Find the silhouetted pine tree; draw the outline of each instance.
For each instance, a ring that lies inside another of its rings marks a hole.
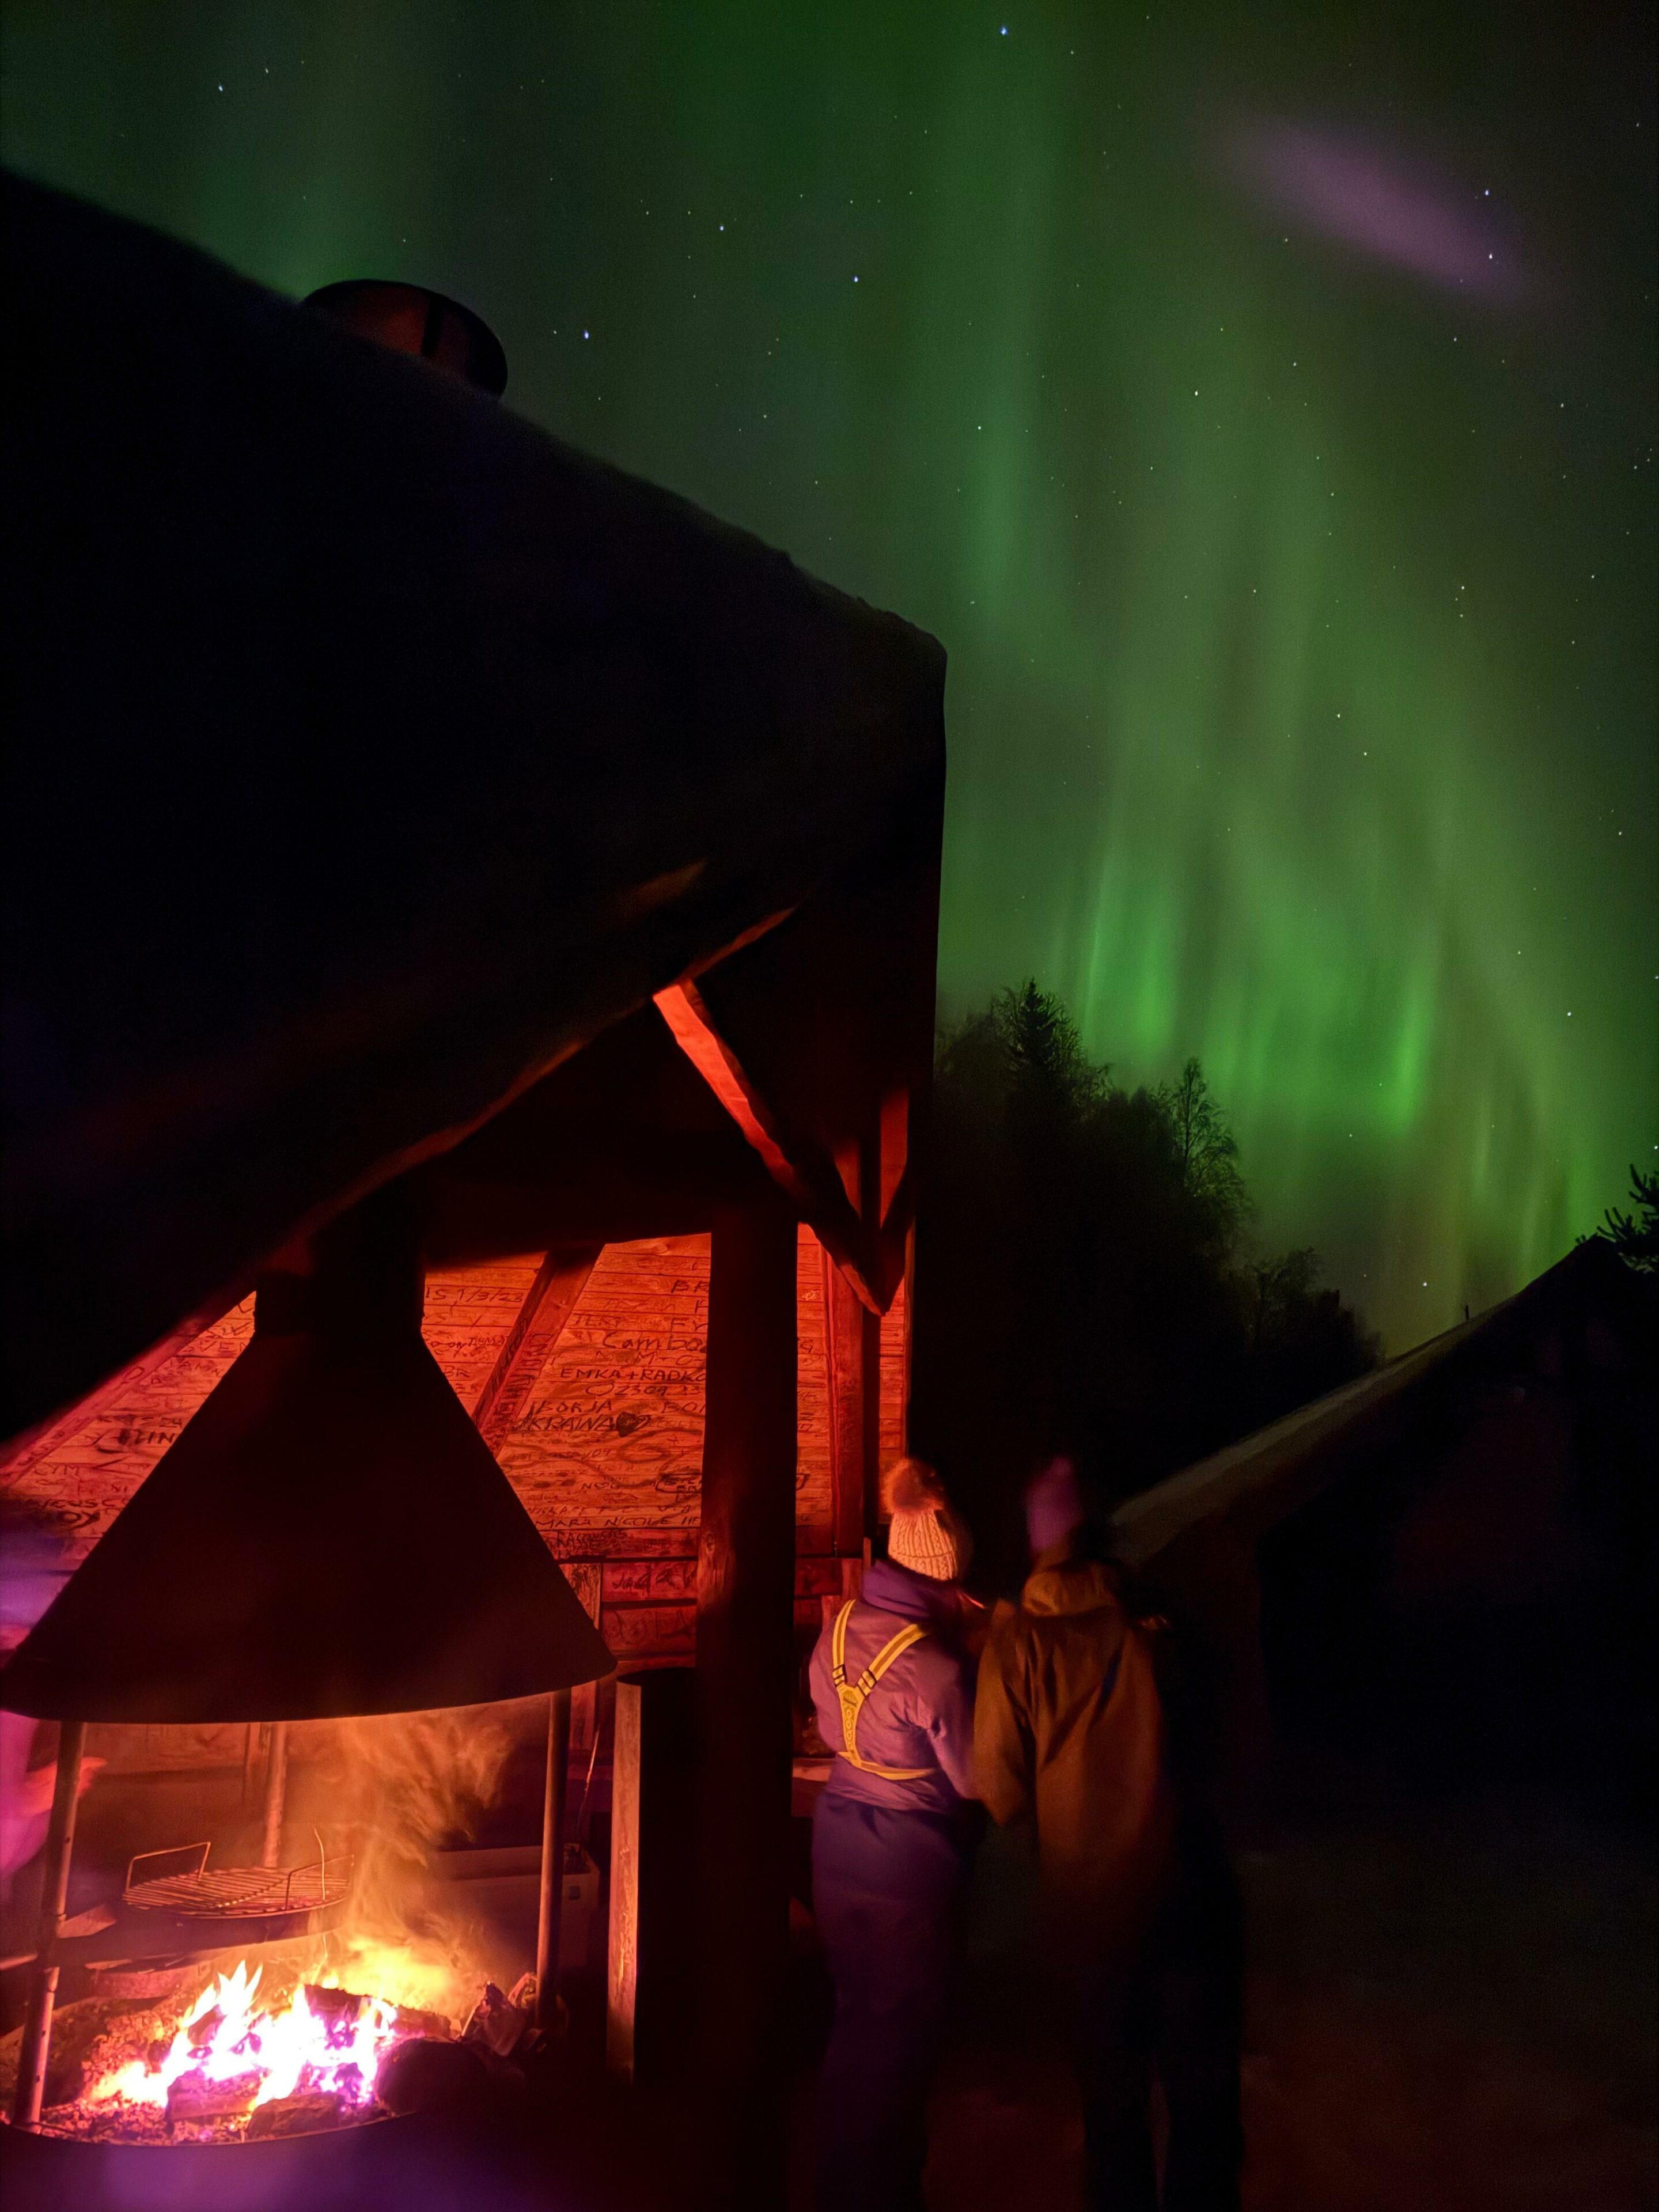
[[[1062,1448],[1079,1456],[1104,1501],[1122,1498],[1376,1364],[1376,1350],[1334,1291],[1321,1290],[1310,1251],[1251,1264],[1240,1248],[1250,1207],[1231,1132],[1194,1059],[1172,1084],[1127,1092],[1088,1057],[1063,1004],[1030,980],[941,1039],[935,1082],[933,1158],[918,1240],[913,1414],[915,1448],[940,1462],[976,1527],[992,1576],[1011,1580],[1024,1562],[1018,1497],[1040,1456]]]
[[[1635,1209],[1634,1216],[1613,1206],[1607,1210],[1603,1226],[1595,1233],[1611,1243],[1628,1266],[1642,1273],[1659,1273],[1659,1169],[1644,1175],[1632,1164],[1630,1170],[1632,1182],[1630,1195]]]

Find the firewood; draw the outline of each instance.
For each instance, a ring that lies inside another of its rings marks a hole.
[[[179,2075],[167,2090],[168,2126],[210,2124],[216,2121],[240,2117],[252,2108],[264,2078],[258,2069],[222,2081],[212,2081],[198,2069]]]
[[[337,2026],[354,2027],[365,2006],[376,2001],[368,1996],[337,1987],[305,1984],[304,1996],[313,2015],[328,2021],[331,2029]],[[425,2036],[441,2040],[453,2038],[453,2026],[445,2015],[413,2007],[387,2005],[392,2024],[400,2034]]]
[[[245,2139],[249,2142],[331,2130],[349,2125],[357,2116],[356,2110],[339,2095],[320,2091],[301,2091],[284,2099],[274,2100],[256,2107],[249,2121]]]
[[[355,2027],[370,2006],[379,2002],[390,2013],[397,2008],[368,1992],[353,1990],[340,1986],[306,1984],[303,1987],[303,1996],[313,2016],[328,2021],[331,2027],[349,2029]]]
[[[307,2006],[314,2017],[327,2019],[331,2024],[337,2021],[348,2025],[354,2024],[366,1999],[362,1995],[340,1987],[306,1984],[303,1991]]]
[[[375,2086],[376,2099],[392,2114],[401,2116],[419,2112],[456,2120],[497,2121],[523,2097],[525,2083],[517,2069],[479,2042],[440,2041],[413,2039],[396,2045],[380,2063]]]

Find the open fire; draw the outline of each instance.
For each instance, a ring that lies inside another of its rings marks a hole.
[[[284,1996],[263,1990],[264,1968],[250,1971],[245,1960],[231,1973],[220,1973],[198,1994],[173,2031],[141,2041],[155,2016],[113,2022],[88,2054],[81,2096],[52,2115],[53,2124],[76,2133],[118,2139],[228,2142],[333,2128],[380,2117],[385,2110],[376,2092],[387,2054],[412,2038],[447,2040],[454,2032],[447,2018],[330,1985],[299,1983]]]
[[[148,1852],[131,1862],[118,1901],[88,1913],[69,1970],[85,1965],[86,1980],[54,2014],[54,2041],[42,2083],[38,2124],[84,2140],[152,2144],[233,2143],[338,2129],[386,2117],[438,2110],[483,2118],[514,2100],[544,2049],[534,1972],[520,1972],[508,1996],[490,1977],[525,1960],[524,1899],[509,1929],[461,1893],[432,1863],[444,1839],[466,1838],[496,1794],[505,1760],[526,1726],[546,1725],[529,1702],[519,1708],[469,1708],[313,1723],[294,1731],[298,1758],[285,1764],[286,1833],[310,1830],[316,1855],[304,1865],[213,1866],[205,1843]],[[13,2102],[23,2058],[20,2030],[0,2041],[0,2106]]]

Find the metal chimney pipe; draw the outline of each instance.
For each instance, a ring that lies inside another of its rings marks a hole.
[[[419,357],[495,398],[503,392],[508,378],[506,354],[494,331],[472,309],[428,287],[373,278],[342,281],[309,294],[305,303],[377,343]]]

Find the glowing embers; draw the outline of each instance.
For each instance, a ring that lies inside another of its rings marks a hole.
[[[447,2042],[454,2033],[447,2018],[331,1985],[299,1983],[283,1996],[262,1990],[265,1971],[244,1962],[209,1981],[173,2029],[139,2041],[156,2023],[154,2013],[114,2021],[86,2054],[82,2095],[49,2114],[53,2130],[110,2140],[224,2142],[327,2130],[385,2116],[376,2092],[382,2061],[399,2045],[415,2038]]]
[[[267,1790],[262,1809],[246,1771],[240,1813],[223,1817],[224,1866],[205,1843],[143,1853],[127,1863],[120,1893],[62,1954],[71,2000],[58,2009],[37,2123],[47,2134],[126,2145],[228,2145],[328,2130],[441,2107],[486,2124],[520,2095],[541,2044],[534,2033],[533,1976],[522,1976],[511,1999],[494,1989],[524,1965],[525,1899],[509,1928],[496,1926],[431,1863],[441,1844],[468,1838],[500,1794],[507,1759],[520,1741],[539,1749],[547,1726],[539,1699],[522,1705],[296,1724],[280,1801]],[[0,2101],[3,2100],[15,2037],[0,2040]],[[250,1844],[262,1836],[277,1864],[249,1864]]]

